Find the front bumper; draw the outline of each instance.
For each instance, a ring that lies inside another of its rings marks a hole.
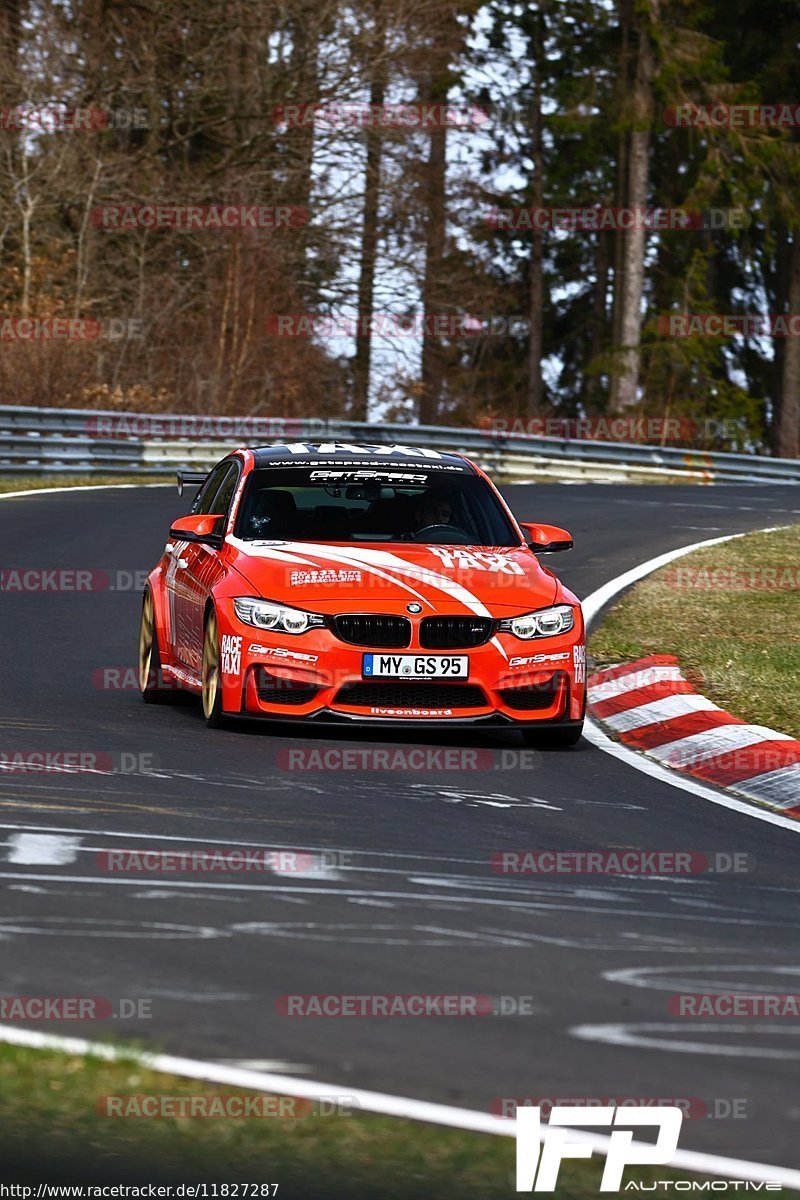
[[[219,614],[222,649],[222,707],[227,714],[323,724],[472,726],[527,727],[534,725],[579,725],[585,708],[585,652],[582,622],[566,635],[524,642],[505,633],[478,647],[433,650],[420,647],[415,632],[410,646],[395,650],[342,643],[329,629],[313,629],[296,636],[268,633],[240,623],[227,605]],[[367,653],[437,656],[466,655],[470,660],[467,680],[364,679],[363,655]],[[226,646],[234,652],[225,658]]]

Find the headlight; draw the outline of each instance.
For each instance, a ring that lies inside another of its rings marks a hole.
[[[500,620],[499,631],[508,632],[521,639],[526,640],[539,637],[550,637],[566,633],[574,627],[574,613],[571,606],[561,605],[510,618]]]
[[[324,618],[320,615],[262,600],[246,597],[236,597],[234,601],[234,607],[237,617],[244,623],[263,629],[292,634],[301,634],[310,628],[324,625]]]

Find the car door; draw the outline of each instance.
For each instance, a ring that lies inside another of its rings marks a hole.
[[[165,576],[169,610],[170,640],[173,656],[182,664],[198,675],[200,671],[202,648],[202,618],[205,601],[208,592],[207,579],[215,580],[214,563],[218,555],[212,546],[180,539],[169,542],[167,552],[170,559]],[[238,475],[234,460],[226,459],[213,469],[202,486],[192,507],[192,514],[210,514],[216,512],[215,505],[229,476],[233,475],[234,483]]]
[[[190,555],[186,573],[186,604],[187,664],[199,674],[201,670],[204,616],[207,598],[226,570],[218,549],[204,543],[192,543],[192,549],[196,552]],[[222,515],[221,530],[225,529],[230,508],[241,473],[241,463],[239,459],[228,460],[228,468],[212,501],[208,512]]]

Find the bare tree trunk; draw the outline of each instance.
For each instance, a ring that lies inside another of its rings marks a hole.
[[[631,82],[630,53],[630,41],[632,13],[632,0],[617,0],[620,23],[620,48],[617,79],[615,84],[616,102],[616,113],[619,121],[624,110]],[[615,235],[613,250],[613,287],[611,321],[611,345],[614,352],[621,345],[621,304],[624,291],[624,247],[622,237]],[[619,208],[626,207],[628,200],[628,165],[629,131],[621,127],[618,136],[616,171],[615,202]],[[613,368],[610,380],[609,406],[612,410],[617,406],[618,374]]]
[[[0,107],[14,108],[24,98],[20,87],[19,58],[22,14],[20,0],[0,0]],[[18,174],[20,148],[22,141],[19,133],[13,129],[2,129],[0,133],[0,190],[7,191],[11,180]],[[6,236],[10,223],[8,217],[4,215],[2,245],[2,251],[6,249]],[[13,244],[16,240],[12,234],[10,250],[13,255]]]
[[[426,217],[424,277],[422,287],[422,308],[426,317],[441,311],[445,296],[446,285],[443,276],[446,233],[446,198],[447,132],[446,123],[442,122],[440,127],[431,129],[423,189]],[[450,68],[463,42],[463,32],[458,27],[454,5],[447,4],[431,47],[430,70],[427,101],[438,106],[446,106],[450,87]],[[423,338],[419,418],[422,424],[435,423],[442,397],[445,370],[443,349],[437,339],[432,336]]]
[[[611,410],[617,412],[636,406],[639,371],[646,235],[641,220],[633,220],[631,229],[616,235],[623,240],[621,290],[619,299],[618,362],[612,387]],[[645,208],[648,199],[650,131],[654,108],[653,83],[656,67],[655,57],[650,38],[651,25],[657,19],[659,0],[649,0],[647,13],[633,11],[633,24],[636,47],[636,69],[630,104],[632,127],[628,141],[626,206],[638,213]]]
[[[365,319],[372,314],[374,303],[374,290],[378,239],[382,148],[381,129],[370,122],[366,138],[367,150],[358,296],[358,314]],[[353,367],[354,377],[354,398],[352,418],[357,421],[367,421],[372,355],[372,337],[367,331],[357,338]],[[387,65],[385,57],[386,26],[384,4],[379,0],[376,6],[376,27],[371,59],[373,64],[370,92],[370,103],[374,110],[384,104],[387,79]]]
[[[800,450],[800,338],[790,337],[785,340],[782,356],[781,388],[776,412],[774,447],[777,457],[796,458]],[[800,312],[800,230],[795,229],[792,238],[788,270],[788,312],[794,314]]]
[[[425,270],[422,291],[422,309],[426,318],[437,311],[439,302],[445,239],[446,163],[447,132],[445,126],[432,130],[426,172],[426,203]],[[423,340],[419,418],[422,425],[435,423],[441,396],[443,377],[443,359],[441,347],[433,337],[425,337]],[[442,88],[433,88],[432,103],[447,103],[447,85]]]
[[[529,417],[539,416],[543,406],[543,383],[541,366],[543,349],[543,315],[544,293],[543,270],[543,234],[537,227],[533,233],[531,246],[530,269],[528,377],[527,412]],[[533,166],[533,206],[541,209],[544,205],[544,164],[542,132],[541,77],[545,48],[545,21],[540,7],[536,21],[537,35],[531,46],[533,62],[533,88],[531,106],[531,154]]]
[[[22,17],[20,0],[0,0],[0,100],[3,106],[12,106],[20,101],[20,96],[17,90],[18,55],[20,42]]]
[[[614,235],[604,231],[598,233],[594,254],[595,280],[592,295],[590,321],[589,366],[594,358],[601,354],[604,347],[607,329],[607,313],[606,309],[610,267],[609,240]],[[590,411],[597,410],[600,406],[601,385],[599,375],[591,370],[586,377],[585,391],[587,406]]]
[[[319,98],[319,71],[320,7],[310,0],[291,8],[293,46],[290,67],[290,77],[296,81],[296,93],[290,99],[301,104],[315,104]],[[314,144],[314,122],[307,122],[294,131],[291,143],[293,159],[292,179],[293,193],[290,198],[291,202],[305,208],[309,207],[311,198]]]

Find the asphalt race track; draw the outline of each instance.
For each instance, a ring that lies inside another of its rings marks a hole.
[[[189,506],[167,488],[67,493],[1,500],[3,568],[104,570],[116,586],[87,594],[3,592],[2,751],[42,749],[125,755],[130,771],[105,774],[4,772],[0,784],[2,993],[151,999],[153,1017],[112,1023],[42,1022],[48,1032],[144,1039],[167,1052],[300,1072],[316,1079],[486,1110],[498,1096],[695,1098],[724,1114],[736,1100],[746,1116],[684,1121],[680,1147],[800,1168],[799,1021],[677,1019],[666,1010],[670,993],[738,990],[798,992],[800,931],[795,834],[658,782],[583,741],[574,751],[530,752],[524,765],[503,770],[503,751],[521,750],[515,736],[331,731],[251,724],[216,733],[204,727],[198,705],[145,707],[134,690],[99,686],[107,669],[134,666],[141,591],[125,582],[157,561],[171,520]],[[719,534],[800,520],[800,490],[785,487],[658,487],[537,485],[505,489],[518,518],[562,524],[575,534],[575,552],[546,561],[581,596],[647,558]],[[648,878],[504,876],[491,871],[490,853],[514,849],[622,848],[748,852],[756,862],[751,874]],[[114,875],[98,865],[97,852],[117,848],[211,848],[227,845],[351,851],[349,866],[323,874]],[[278,997],[298,993],[475,993],[532,998],[533,1015],[472,1019],[297,1019],[280,1014]],[[287,770],[276,761],[280,748],[421,746],[493,748],[492,770],[369,772]]]

